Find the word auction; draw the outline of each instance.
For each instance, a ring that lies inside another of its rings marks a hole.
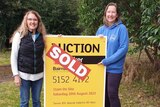
[[[72,43],[65,44],[67,43],[63,44],[60,44],[59,42],[58,46],[60,47],[65,51],[70,53],[74,52],[78,53],[76,52],[81,53],[88,53],[92,52],[92,53],[96,52],[99,53],[100,51],[100,44],[81,44],[77,43],[71,44]]]

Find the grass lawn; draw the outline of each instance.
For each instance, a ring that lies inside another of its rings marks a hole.
[[[0,65],[6,65],[10,64],[10,51],[5,51],[7,52],[2,52],[4,53],[0,52]]]
[[[119,95],[121,100],[122,106],[123,107],[160,107],[160,96],[156,93],[154,88],[153,87],[153,86],[139,82],[133,82],[132,84],[124,83],[121,84],[120,89],[120,95]]]
[[[159,107],[160,103],[160,97],[154,93],[154,88],[148,85],[136,82],[131,84],[122,83],[120,87],[120,97],[122,105],[122,107]],[[19,107],[19,88],[14,85],[12,81],[8,81],[6,82],[0,83],[0,102],[0,107]],[[44,103],[43,105],[44,100],[43,95],[44,91],[42,91],[41,99],[42,105],[42,107],[44,107]],[[30,107],[32,107],[31,105],[30,103]]]
[[[20,100],[19,95],[19,88],[14,85],[13,81],[8,81],[6,82],[0,83],[0,94],[1,92],[0,97],[0,107],[19,107],[19,98]],[[43,102],[43,92],[45,91],[42,90],[41,100],[42,102],[42,107],[44,107]],[[32,107],[32,105],[30,102],[30,107]]]

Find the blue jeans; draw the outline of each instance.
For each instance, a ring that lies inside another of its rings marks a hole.
[[[43,80],[43,78],[36,81],[33,81],[21,79],[20,94],[20,107],[29,107],[30,92],[31,90],[32,99],[32,103],[33,107],[41,107],[40,97],[42,88]]]

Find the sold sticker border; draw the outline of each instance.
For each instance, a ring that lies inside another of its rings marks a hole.
[[[54,61],[55,61],[56,64],[59,64],[69,71],[80,79],[83,80],[85,79],[90,72],[91,70],[86,66],[75,58],[71,56],[71,55],[66,52],[61,48],[54,43],[53,43],[51,47],[47,53],[46,55]]]

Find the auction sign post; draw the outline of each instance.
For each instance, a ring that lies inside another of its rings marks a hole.
[[[95,36],[65,36],[59,37],[52,35],[47,35],[46,39],[45,62],[44,95],[44,106],[47,107],[104,107],[105,84],[105,67],[102,65],[97,64],[104,58],[105,58],[106,52],[106,38],[102,38]]]

